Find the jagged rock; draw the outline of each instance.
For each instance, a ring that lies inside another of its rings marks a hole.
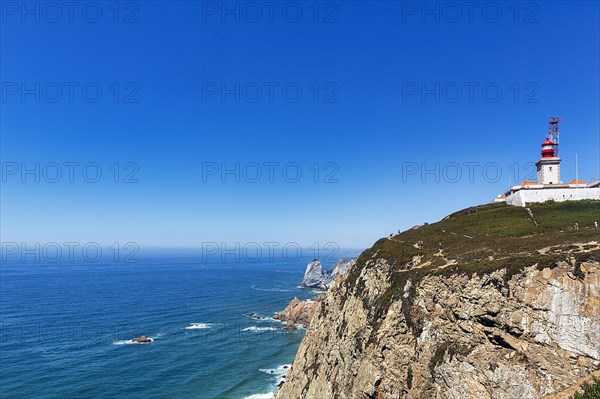
[[[286,329],[294,329],[297,324],[308,325],[312,316],[315,307],[325,298],[324,295],[319,295],[309,301],[301,301],[296,297],[292,300],[288,306],[281,312],[276,313],[272,318],[286,322]]]
[[[356,258],[342,258],[338,260],[338,261],[329,272],[328,272],[331,279],[335,279],[338,275],[342,275],[348,271],[356,262]]]
[[[328,273],[330,280],[327,285],[327,289],[331,289],[335,286],[337,278],[345,274],[356,262],[356,258],[342,258],[338,260],[338,261]]]
[[[326,287],[329,282],[329,276],[323,270],[321,263],[316,259],[308,264],[305,273],[303,280],[300,286],[306,288],[315,288],[326,289]]]
[[[300,286],[306,288],[316,288],[324,290],[331,288],[335,283],[336,278],[346,273],[353,264],[354,266],[356,259],[354,258],[342,258],[329,271],[325,272],[319,260],[315,259],[307,265],[307,266],[303,280]]]

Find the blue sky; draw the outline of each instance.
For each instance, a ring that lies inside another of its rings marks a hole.
[[[1,71],[2,242],[135,242],[144,247],[196,247],[205,242],[295,242],[305,245],[333,242],[342,247],[364,248],[389,232],[440,219],[455,210],[490,201],[512,182],[529,177],[547,129],[547,115],[560,115],[564,180],[575,178],[575,153],[579,154],[580,179],[600,176],[599,2],[481,2],[472,10],[460,2],[274,2],[271,10],[263,3],[174,1],[120,2],[117,13],[112,2],[83,2],[72,10],[60,5],[55,9],[41,3],[2,2]]]

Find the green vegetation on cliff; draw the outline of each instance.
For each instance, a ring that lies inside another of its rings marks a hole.
[[[359,279],[362,268],[368,267],[370,260],[383,259],[394,268],[391,274],[391,286],[381,297],[378,305],[385,310],[391,301],[398,298],[408,280],[416,281],[426,275],[473,274],[482,274],[505,268],[507,280],[527,267],[537,264],[538,268],[553,267],[557,261],[570,259],[574,262],[573,275],[578,277],[578,264],[589,259],[600,259],[600,230],[594,229],[594,221],[600,221],[600,201],[575,201],[570,202],[534,204],[526,208],[509,206],[505,204],[490,204],[469,208],[452,214],[437,223],[415,227],[395,236],[381,239],[361,254],[355,267],[350,271],[346,282],[347,286],[360,290],[363,283]],[[425,247],[419,248],[418,241],[423,241]],[[580,228],[575,228],[576,222]]]
[[[593,383],[585,383],[581,385],[583,392],[576,392],[575,395],[570,397],[570,399],[600,399],[600,378],[593,377]]]
[[[594,228],[594,222],[600,218],[600,201],[535,204],[527,209],[492,203],[451,214],[437,223],[416,227],[394,236],[383,238],[361,254],[356,263],[328,293],[314,313],[293,365],[276,398],[413,398],[426,399],[435,397],[488,398],[507,396],[518,398],[541,398],[552,392],[575,393],[575,383],[598,371],[598,281],[600,266],[590,258],[600,258],[600,230]]]

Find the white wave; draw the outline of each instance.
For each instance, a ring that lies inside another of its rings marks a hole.
[[[270,399],[274,398],[274,393],[269,393],[265,394],[255,394],[248,396],[247,396],[243,399]]]
[[[285,378],[291,366],[291,364],[286,364],[278,367],[274,369],[259,369],[261,372],[277,377],[277,384],[278,384],[286,379]]]
[[[142,344],[146,344],[146,342],[135,342],[132,340],[118,340],[113,342],[114,345],[120,345],[131,344],[135,345]],[[152,341],[153,343],[154,339],[155,338],[149,337],[148,337],[151,343]]]
[[[266,374],[268,374],[273,377],[274,377],[276,381],[274,386],[273,384],[274,391],[277,391],[277,387],[286,380],[287,374],[290,370],[291,364],[285,364],[280,366],[273,369],[258,369]]]
[[[272,317],[264,317],[266,318],[262,318],[261,321],[265,321],[277,323],[285,323],[281,320],[275,319]]]
[[[195,329],[208,329],[212,327],[213,325],[209,323],[191,323],[191,325],[186,327],[186,329],[190,330]]]
[[[271,288],[258,288],[254,285],[252,285],[251,288],[252,289],[260,291],[275,292],[290,292],[293,290],[289,289]]]
[[[274,331],[279,329],[275,327],[263,327],[251,326],[249,327],[244,328],[241,330],[242,332],[251,331],[255,332],[268,331]]]

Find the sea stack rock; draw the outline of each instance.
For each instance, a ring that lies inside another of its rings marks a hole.
[[[313,288],[326,289],[327,285],[330,281],[328,274],[324,272],[321,264],[319,260],[315,259],[308,264],[305,273],[303,280],[300,286],[304,288]]]
[[[324,290],[331,288],[334,285],[336,277],[345,274],[356,262],[356,258],[341,258],[333,267],[333,268],[325,272],[320,262],[316,259],[307,265],[307,268],[302,282],[300,286],[304,288],[316,288]]]

